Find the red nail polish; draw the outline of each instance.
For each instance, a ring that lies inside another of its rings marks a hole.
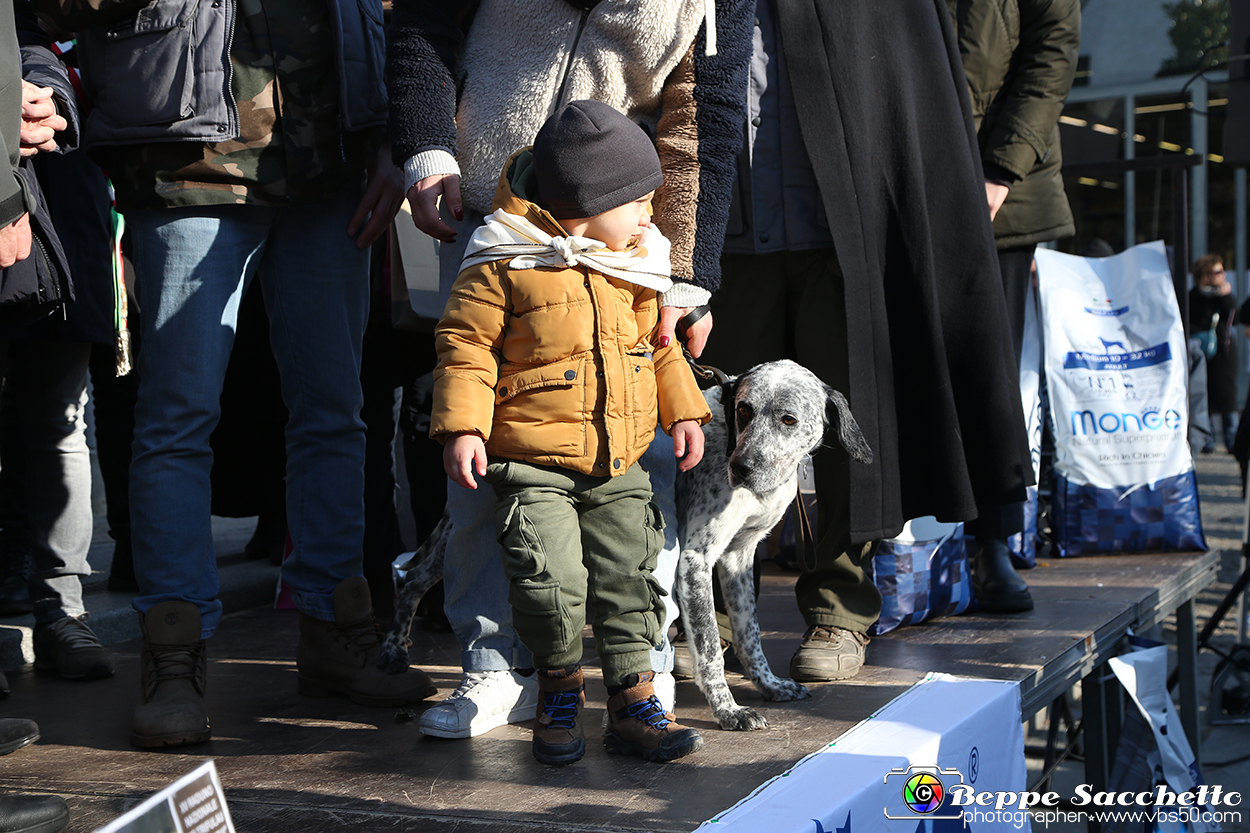
[[[660,347],[668,347],[670,343],[670,338],[667,336],[660,336]]]
[[[463,211],[460,207],[453,210],[454,217],[458,220],[463,220]]]

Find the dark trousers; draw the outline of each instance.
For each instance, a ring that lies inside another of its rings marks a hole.
[[[1008,321],[1018,368],[1022,354],[1026,301],[1032,290],[1032,266],[1036,246],[1031,244],[1026,246],[999,250],[998,255],[1008,312]],[[1021,531],[1024,525],[1023,503],[1015,503],[1004,505],[978,505],[978,518],[965,524],[966,533],[976,537],[1005,539]]]
[[[713,334],[702,360],[731,374],[741,373],[760,363],[788,358],[806,366],[824,382],[845,393],[849,387],[848,350],[844,331],[845,311],[844,281],[836,256],[831,248],[760,255],[725,254],[722,258],[722,286],[712,298]],[[821,449],[813,460],[819,511],[816,526],[816,569],[802,573],[796,583],[797,604],[807,624],[840,627],[863,633],[880,615],[882,597],[864,568],[872,550],[871,544],[850,545],[849,456],[836,442]]]

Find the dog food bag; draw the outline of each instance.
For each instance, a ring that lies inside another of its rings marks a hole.
[[[939,523],[932,515],[907,521],[898,537],[881,541],[869,567],[873,580],[883,597],[882,611],[879,620],[870,627],[869,634],[874,636],[883,634],[902,626],[917,624],[930,619],[959,614],[968,610],[973,597],[962,523]]]
[[[1026,295],[1025,316],[1019,372],[1022,404],[1026,422],[1034,481],[1039,482],[1043,429],[1043,409],[1041,391],[1042,342],[1034,293]],[[1024,525],[1022,531],[1008,537],[1007,541],[1013,564],[1017,568],[1030,568],[1035,567],[1038,532],[1038,488],[1029,485],[1024,510]]]
[[[1040,249],[1036,253],[1044,345],[1044,362],[1055,440],[1052,517],[1056,551],[1059,556],[1120,552],[1205,550],[1192,459],[1188,442],[1187,348],[1164,245],[1156,242],[1135,246],[1112,258],[1083,258]]]

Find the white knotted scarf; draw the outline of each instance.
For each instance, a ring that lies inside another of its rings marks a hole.
[[[585,265],[603,274],[660,292],[666,292],[672,285],[669,241],[652,224],[643,232],[637,245],[626,251],[613,251],[602,242],[591,238],[576,236],[552,236],[523,217],[498,209],[485,218],[485,223],[473,232],[459,270],[488,262],[509,259],[509,266],[515,269],[531,269],[541,267],[570,267]]]

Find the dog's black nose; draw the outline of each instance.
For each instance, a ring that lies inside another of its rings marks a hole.
[[[747,462],[740,460],[730,463],[730,469],[734,479],[740,483],[746,481],[752,473],[752,466]]]

